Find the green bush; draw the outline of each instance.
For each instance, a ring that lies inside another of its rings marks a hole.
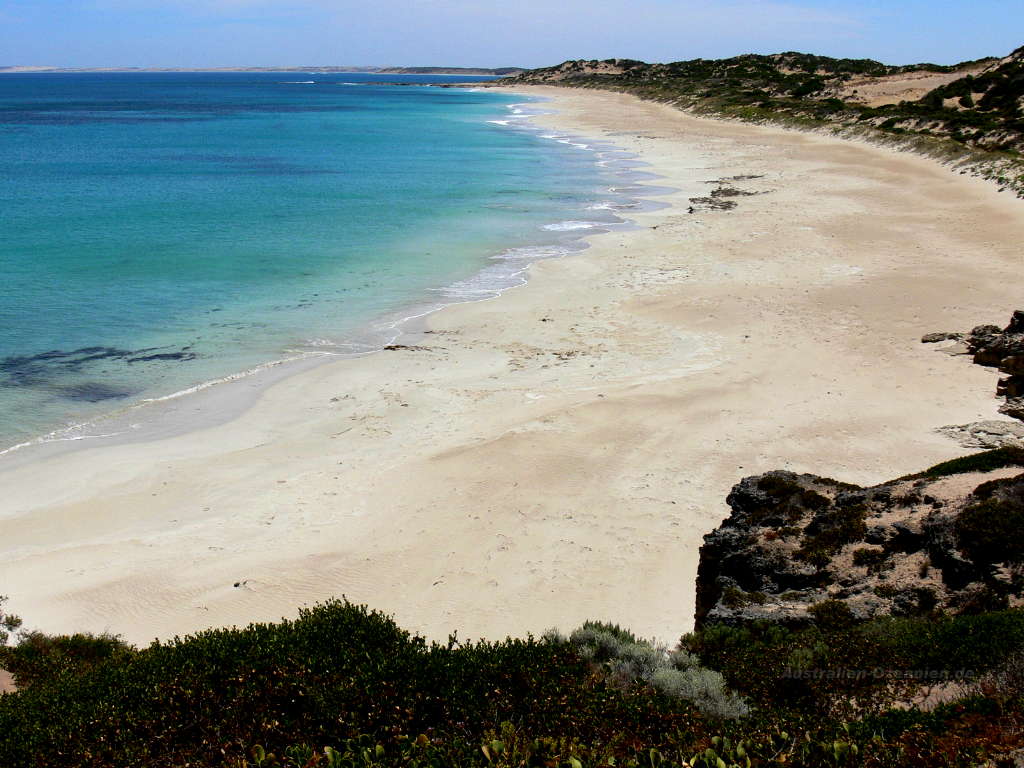
[[[846,507],[835,507],[818,513],[808,526],[804,528],[804,539],[794,555],[799,559],[809,562],[819,567],[826,565],[834,554],[847,544],[862,540],[867,532],[866,519],[868,510],[865,505],[859,504]]]
[[[1013,447],[1004,447],[974,454],[943,462],[921,472],[900,478],[901,480],[924,479],[931,479],[970,472],[987,472],[1011,466],[1024,466],[1024,449]]]
[[[332,602],[300,613],[298,620],[207,632],[104,659],[70,673],[42,677],[26,689],[0,698],[0,763],[4,768],[45,767],[337,768],[341,766],[593,768],[736,764],[799,765],[844,765],[977,765],[1007,749],[1011,738],[987,723],[1024,723],[1018,697],[970,698],[935,713],[885,712],[880,702],[890,689],[873,681],[805,680],[785,676],[786,668],[874,667],[994,669],[1003,676],[1002,691],[1013,690],[1024,631],[1024,614],[1016,610],[971,617],[878,620],[854,625],[787,629],[761,622],[737,628],[714,625],[684,639],[681,649],[668,653],[611,624],[588,623],[584,637],[640,676],[625,686],[605,663],[588,660],[576,644],[562,640],[509,640],[499,643],[431,644],[400,629],[387,617],[347,603]],[[725,685],[758,704],[743,718],[748,706]],[[861,705],[842,707],[854,697]]]
[[[682,639],[681,645],[699,658],[701,664],[722,673],[728,686],[762,710],[780,709],[812,715],[833,712],[838,702],[845,705],[854,700],[866,711],[885,703],[902,690],[891,688],[891,681],[869,678],[858,680],[803,679],[786,675],[788,669],[865,669],[970,671],[978,673],[995,668],[1024,648],[1024,611],[1014,609],[950,617],[924,615],[904,618],[884,617],[857,622],[833,601],[826,601],[816,611],[816,623],[802,628],[784,628],[769,622],[753,622],[737,627],[715,624]]]
[[[688,731],[700,718],[689,702],[652,695],[648,687],[624,687],[580,656],[573,644],[530,639],[496,642],[431,644],[398,628],[391,619],[360,606],[335,602],[301,611],[298,620],[205,632],[101,660],[77,673],[40,678],[26,689],[0,698],[0,763],[4,768],[76,766],[218,767],[251,759],[248,749],[257,744],[281,757],[290,745],[340,745],[367,733],[391,755],[400,753],[407,741],[422,733],[448,757],[447,765],[465,765],[479,759],[482,736],[508,720],[538,737],[574,738],[585,735],[594,742],[615,743],[614,734],[626,732],[655,746],[664,732]]]
[[[854,624],[855,618],[849,607],[842,601],[829,599],[815,604],[808,609],[808,613],[814,618],[817,624],[826,629],[844,629]]]
[[[14,647],[0,647],[0,665],[12,674],[18,687],[23,689],[38,683],[58,680],[61,676],[83,674],[103,662],[113,659],[126,660],[135,650],[115,636],[77,633],[69,636],[48,636],[38,632],[26,632]]]
[[[987,564],[1003,562],[1020,563],[1024,560],[1024,506],[1010,501],[989,498],[965,508],[958,517],[954,526],[958,547],[974,562]]]
[[[863,547],[853,551],[852,561],[855,566],[871,568],[880,564],[886,560],[888,556],[884,550],[867,547]]]

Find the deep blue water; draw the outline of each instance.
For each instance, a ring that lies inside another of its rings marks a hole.
[[[390,340],[395,320],[447,302],[485,297],[510,283],[532,255],[557,254],[565,232],[543,228],[555,222],[609,218],[607,212],[587,210],[610,196],[592,150],[507,123],[513,98],[497,92],[371,84],[380,75],[276,73],[3,74],[0,81],[0,449],[86,418],[294,354],[367,350]],[[422,82],[427,78],[387,76],[388,81]]]

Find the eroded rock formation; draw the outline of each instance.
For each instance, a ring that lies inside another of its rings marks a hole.
[[[1014,311],[1010,324],[1003,329],[993,325],[982,325],[973,329],[966,340],[969,351],[973,354],[973,361],[980,365],[994,367],[1006,376],[997,383],[997,395],[1005,397],[1006,401],[999,411],[1014,418],[1024,419],[1024,310]]]
[[[760,619],[792,624],[815,621],[815,607],[827,601],[841,601],[855,618],[937,612],[959,613],[1024,604],[1024,449],[1005,448],[937,466],[924,473],[864,489],[824,478],[778,471],[746,478],[734,487],[727,500],[732,512],[719,528],[705,537],[698,568],[696,626],[717,622],[737,624]]]

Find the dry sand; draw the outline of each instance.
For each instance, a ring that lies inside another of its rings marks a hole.
[[[692,626],[695,572],[700,540],[726,514],[725,495],[741,476],[782,467],[871,484],[968,452],[933,430],[944,425],[997,417],[993,373],[919,343],[922,333],[1004,321],[1020,303],[1022,203],[917,157],[819,136],[699,119],[619,94],[540,89],[560,112],[542,122],[634,150],[681,193],[665,197],[674,207],[635,216],[639,229],[595,236],[588,252],[534,266],[530,283],[493,301],[453,307],[431,317],[424,350],[388,352],[320,367],[275,383],[245,414],[221,426],[152,442],[92,447],[2,470],[0,583],[12,609],[45,631],[110,630],[137,642],[212,626],[293,616],[298,606],[341,594],[393,614],[401,624],[435,638],[516,636],[602,617],[669,641]],[[764,194],[740,198],[734,211],[687,214],[687,197],[708,193],[707,179],[762,174],[737,186]]]
[[[837,95],[840,99],[854,103],[861,103],[871,107],[875,107],[907,101],[916,101],[931,91],[969,75],[977,75],[993,64],[989,63],[982,63],[947,73],[920,71],[877,77],[855,77],[845,83]]]

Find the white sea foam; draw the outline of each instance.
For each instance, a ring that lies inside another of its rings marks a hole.
[[[279,81],[279,84],[315,84],[317,81]]]
[[[455,282],[440,290],[443,296],[457,302],[477,301],[495,298],[510,288],[526,284],[530,265],[539,260],[564,257],[574,249],[561,245],[536,245],[508,249],[491,257],[492,263],[472,276]]]
[[[203,382],[167,395],[141,400],[139,405],[164,402],[175,399],[204,390],[216,385],[234,381],[251,376],[266,370],[283,364],[300,360],[315,355],[329,355],[329,352],[314,352],[310,351],[261,364],[236,373]]]
[[[542,226],[544,230],[561,232],[583,230],[597,228],[608,227],[607,223],[601,222],[578,220],[569,220]]]
[[[629,203],[619,203],[608,201],[591,204],[592,205],[587,206],[587,210],[602,210],[615,211],[631,209],[635,207],[635,204]]]
[[[64,442],[107,438],[127,434],[128,430],[102,434],[74,434],[75,431],[83,429],[89,425],[88,423],[76,424],[53,431],[39,437],[9,447],[0,451],[0,457],[27,447],[53,442]],[[132,425],[133,430],[137,425]]]
[[[440,291],[445,297],[458,302],[474,301],[498,297],[503,291],[526,283],[527,265],[515,270],[505,270],[495,267],[489,267],[466,279],[454,282]]]
[[[511,260],[534,261],[564,256],[574,250],[561,245],[539,245],[535,246],[526,246],[508,249],[492,256],[492,260]]]
[[[587,151],[594,151],[588,144],[574,141],[570,138],[566,137],[552,137],[559,143],[563,144]]]

